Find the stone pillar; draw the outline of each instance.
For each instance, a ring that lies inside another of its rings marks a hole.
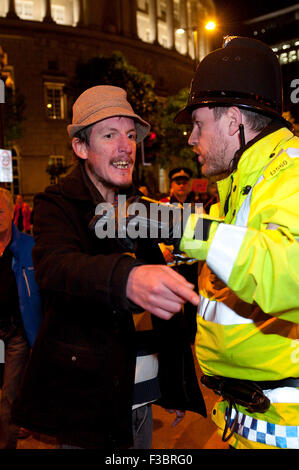
[[[54,23],[54,21],[52,17],[51,10],[51,0],[45,0],[45,15],[43,19],[43,22],[52,23]]]
[[[7,13],[6,17],[9,18],[14,19],[18,18],[18,16],[16,12],[15,5],[15,0],[9,0],[8,12]]]
[[[119,16],[119,34],[126,36],[131,38],[138,39],[137,30],[137,17],[136,19],[137,11],[137,5],[136,0],[120,0],[118,5],[119,11],[118,18]]]
[[[120,34],[123,28],[120,17],[121,7],[119,0],[102,0],[97,4],[101,5],[102,11],[102,30],[107,33]]]
[[[166,20],[168,31],[168,36],[169,48],[171,49],[175,49],[175,41],[174,22],[174,17],[173,0],[167,0],[166,7]]]
[[[79,0],[79,16],[77,24],[77,26],[84,26],[85,24],[85,16],[84,11],[85,13],[84,6],[85,6],[83,2],[85,0]]]
[[[130,0],[130,5],[129,9],[130,15],[130,36],[136,39],[138,38],[137,29],[137,0]]]
[[[149,0],[149,11],[150,31],[150,41],[154,44],[158,44],[158,33],[157,14],[157,0]]]
[[[181,22],[180,26],[185,30],[184,37],[184,41],[185,51],[186,55],[189,55],[189,39],[188,41],[189,35],[189,26],[188,21],[187,4],[186,0],[180,0],[180,11],[179,9],[180,14]]]

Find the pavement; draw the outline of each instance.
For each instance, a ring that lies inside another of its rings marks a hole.
[[[227,443],[222,442],[221,438],[218,434],[215,427],[210,418],[210,411],[215,400],[212,396],[211,392],[203,390],[207,408],[208,414],[206,419],[196,413],[191,412],[187,412],[183,420],[177,426],[171,427],[174,420],[174,415],[169,413],[159,406],[153,405],[153,436],[152,449],[228,449]],[[55,438],[39,434],[32,433],[25,439],[19,439],[17,449],[56,449],[56,442]]]
[[[153,404],[153,436],[152,449],[228,449],[228,444],[223,442],[217,432],[217,429],[211,420],[210,416],[212,408],[217,398],[213,392],[205,387],[200,386],[205,400],[207,411],[207,419],[196,413],[191,412],[187,412],[183,420],[175,427],[172,426],[175,416],[159,406]],[[32,434],[25,439],[19,439],[17,449],[56,449],[56,442],[55,438],[38,434]],[[197,368],[198,379],[201,371]]]

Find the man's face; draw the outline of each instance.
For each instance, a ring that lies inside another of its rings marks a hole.
[[[89,146],[85,145],[85,154],[83,158],[86,158],[88,168],[95,180],[107,188],[119,188],[129,186],[132,182],[132,175],[135,162],[136,152],[136,132],[134,120],[126,117],[112,117],[99,122],[94,125],[91,132]]]
[[[174,179],[171,183],[171,187],[173,195],[179,199],[182,198],[186,198],[190,190],[190,180],[186,178],[182,177],[179,177]]]
[[[12,210],[9,209],[8,204],[5,198],[0,194],[0,239],[2,234],[7,232],[11,227],[12,220],[13,214]]]
[[[225,128],[225,121],[226,115],[223,115],[219,120],[215,121],[213,110],[206,107],[194,109],[192,114],[193,124],[193,129],[188,141],[189,145],[193,146],[193,150],[198,156],[198,160],[202,165],[202,173],[207,176],[212,176],[219,175],[227,171],[232,157],[228,150],[229,148]]]
[[[23,202],[23,199],[21,195],[17,195],[16,198],[16,205],[20,205],[21,206]]]

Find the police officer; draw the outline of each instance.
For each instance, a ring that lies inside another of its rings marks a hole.
[[[204,221],[203,240],[193,240],[194,227],[188,222],[179,249],[205,262],[199,277],[199,289],[202,297],[198,313],[198,343],[196,347],[198,361],[205,375],[204,382],[223,395],[213,410],[213,419],[231,446],[238,448],[299,448],[299,379],[298,342],[299,304],[297,293],[299,285],[298,265],[299,259],[299,219],[298,212],[299,140],[290,130],[290,124],[283,119],[281,71],[277,58],[268,46],[251,38],[233,37],[226,40],[223,47],[207,55],[198,67],[193,80],[187,106],[176,116],[176,122],[194,124],[189,140],[206,176],[223,176],[218,185],[220,204],[211,208],[209,221]]]
[[[299,278],[299,217],[298,213],[299,139],[290,130],[291,124],[282,117],[283,106],[281,72],[279,63],[271,48],[257,40],[241,37],[230,37],[225,40],[223,47],[208,54],[200,63],[195,73],[186,107],[176,115],[176,122],[193,124],[189,141],[202,166],[204,176],[217,178],[220,203],[211,207],[209,215],[191,214],[183,228],[183,237],[175,237],[171,226],[168,241],[173,243],[175,249],[204,262],[199,277],[199,291],[201,298],[197,318],[196,354],[203,375],[203,382],[222,396],[213,409],[212,418],[219,428],[224,440],[235,448],[299,448],[299,302],[298,298]]]

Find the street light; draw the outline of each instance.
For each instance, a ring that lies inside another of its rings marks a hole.
[[[205,28],[206,30],[211,31],[215,30],[216,26],[215,22],[211,20],[212,21],[208,21],[205,25]]]
[[[192,32],[193,45],[194,55],[194,65],[195,69],[196,69],[198,62],[198,32],[199,32],[197,27],[192,27],[182,28],[183,27],[176,29],[176,34],[181,35],[182,35],[190,31]],[[216,28],[216,24],[213,20],[209,20],[204,24],[204,28],[205,30],[210,32],[215,30]]]

